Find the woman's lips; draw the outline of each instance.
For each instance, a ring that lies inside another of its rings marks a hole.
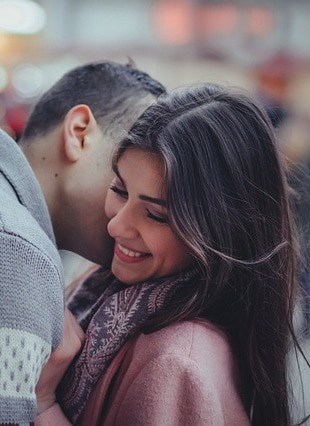
[[[136,263],[146,259],[144,258],[151,256],[151,254],[149,253],[134,251],[125,247],[118,243],[115,243],[114,254],[121,260],[128,263]]]

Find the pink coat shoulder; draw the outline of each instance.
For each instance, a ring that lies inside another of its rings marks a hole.
[[[117,380],[104,425],[141,425],[150,424],[154,426],[175,425],[235,425],[241,426],[250,424],[249,420],[240,398],[237,380],[238,376],[230,346],[224,334],[208,322],[185,322],[173,325],[154,333],[147,335],[140,335],[136,340],[132,349],[126,358]]]

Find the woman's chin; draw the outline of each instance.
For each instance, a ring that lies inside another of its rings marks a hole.
[[[114,270],[114,268],[112,268],[112,272],[115,277],[120,281],[128,286],[138,284],[146,281],[150,279],[151,278],[146,276],[144,277],[130,277],[129,274],[124,273],[124,274],[117,270]]]
[[[113,274],[118,280],[127,285],[132,285],[137,284],[142,281],[140,280],[138,280],[138,278],[131,277],[130,278],[128,273],[121,273],[123,272],[118,269],[120,268],[113,268],[113,264],[111,270]]]

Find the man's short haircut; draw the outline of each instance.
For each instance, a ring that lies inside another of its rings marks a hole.
[[[157,81],[151,78],[148,74],[137,69],[131,64],[124,65],[107,61],[103,62],[93,63],[80,66],[68,72],[43,95],[35,106],[28,120],[20,142],[28,142],[35,138],[45,135],[62,123],[69,110],[79,104],[85,104],[89,106],[96,120],[104,132],[115,137],[115,131],[128,130],[148,105],[160,95],[165,93],[165,88]]]

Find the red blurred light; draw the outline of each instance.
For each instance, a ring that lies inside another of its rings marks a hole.
[[[275,21],[274,16],[272,12],[269,8],[265,7],[252,7],[247,10],[247,33],[261,36],[270,34],[274,30],[275,26]]]
[[[200,35],[216,35],[225,34],[233,32],[237,25],[238,21],[238,10],[236,6],[232,5],[209,5],[207,6],[201,7],[197,15],[199,30]]]

